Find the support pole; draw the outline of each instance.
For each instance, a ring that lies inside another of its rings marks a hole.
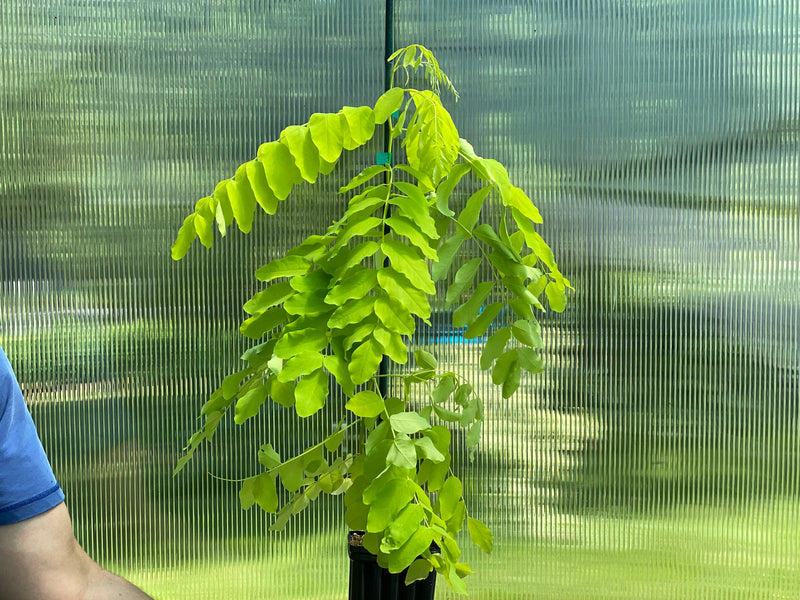
[[[393,27],[394,15],[394,4],[393,0],[386,0],[385,5],[385,34],[384,57],[384,91],[389,91],[391,84],[391,64],[387,61],[394,51]],[[384,356],[379,367],[378,387],[380,395],[386,399],[388,392],[388,358]],[[391,153],[391,148],[388,148],[390,136],[390,119],[384,124],[383,131],[383,147],[386,151]],[[386,258],[383,266],[388,266]]]

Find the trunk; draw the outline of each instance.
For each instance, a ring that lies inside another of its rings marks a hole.
[[[368,552],[361,544],[361,536],[364,532],[350,532],[348,536],[348,551],[350,559],[350,571],[349,600],[433,600],[435,588],[436,571],[432,571],[425,580],[417,581],[408,586],[404,584],[406,571],[396,574],[392,574],[378,565],[376,557]]]

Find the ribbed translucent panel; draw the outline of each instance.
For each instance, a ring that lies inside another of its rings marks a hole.
[[[395,45],[419,42],[432,48],[462,95],[458,105],[446,98],[461,132],[481,155],[503,160],[516,184],[526,189],[546,218],[542,231],[576,289],[566,313],[543,315],[546,373],[526,379],[516,395],[505,402],[476,369],[488,410],[484,438],[474,463],[456,451],[472,512],[492,526],[497,540],[492,556],[466,551],[477,573],[468,580],[475,599],[794,599],[800,583],[800,7],[793,0],[580,0],[395,0]],[[383,3],[375,0],[78,0],[0,2],[0,342],[15,367],[70,507],[79,540],[100,563],[129,577],[158,598],[345,598],[347,570],[341,503],[323,502],[276,535],[263,514],[239,511],[234,479],[253,473],[257,445],[271,438],[288,449],[327,424],[319,420],[300,423],[284,410],[269,411],[253,425],[224,424],[212,445],[177,478],[170,474],[200,407],[245,347],[236,332],[255,268],[335,217],[336,177],[314,198],[303,188],[275,219],[259,218],[249,238],[235,232],[210,252],[197,247],[179,264],[168,258],[173,235],[194,202],[287,125],[305,122],[311,113],[374,102],[383,84]],[[474,363],[477,350],[452,329],[441,306],[425,345],[460,370]],[[373,157],[355,154],[342,168],[362,169]],[[437,598],[454,598],[441,580]]]

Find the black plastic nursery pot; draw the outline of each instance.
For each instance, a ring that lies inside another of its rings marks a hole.
[[[435,590],[436,572],[432,571],[426,579],[417,581],[408,586],[405,585],[406,570],[398,574],[393,574],[378,565],[376,557],[368,552],[361,544],[361,537],[364,533],[351,531],[348,535],[348,552],[350,559],[350,569],[349,600],[433,600]]]

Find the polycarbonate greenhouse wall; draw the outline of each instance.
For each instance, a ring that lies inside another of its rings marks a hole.
[[[483,380],[488,419],[476,461],[456,457],[473,512],[493,527],[497,545],[491,557],[469,550],[476,572],[468,581],[475,599],[796,599],[800,585],[800,6],[793,0],[395,0],[395,45],[419,42],[432,49],[462,95],[458,104],[445,97],[458,126],[482,156],[500,159],[545,215],[542,231],[576,289],[566,312],[544,317],[546,373],[530,379],[506,402]],[[101,564],[128,577],[157,598],[346,598],[347,563],[342,505],[324,500],[279,533],[268,533],[269,515],[238,509],[236,479],[255,473],[257,445],[272,438],[286,456],[325,421],[300,421],[279,406],[241,428],[227,421],[211,445],[177,478],[171,473],[202,404],[246,347],[237,334],[242,302],[255,288],[254,269],[332,219],[341,202],[336,174],[372,164],[375,148],[350,154],[315,196],[302,187],[276,218],[259,217],[250,238],[235,232],[209,252],[197,246],[180,264],[170,260],[169,245],[193,203],[287,125],[306,122],[310,113],[373,103],[383,88],[384,5],[376,0],[6,0],[0,6],[0,342],[14,366],[71,511],[78,539]],[[441,309],[433,328],[415,342],[458,368],[475,356]],[[441,581],[437,597],[452,597]]]

